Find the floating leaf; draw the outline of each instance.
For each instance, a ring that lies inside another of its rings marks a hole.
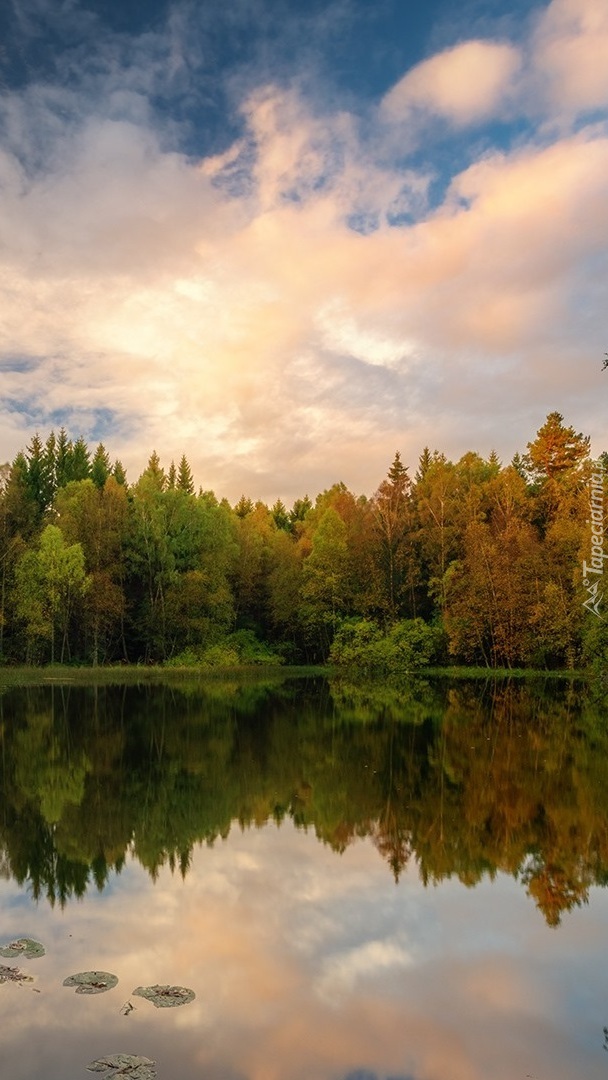
[[[45,955],[45,949],[42,944],[32,939],[26,938],[19,938],[8,945],[0,947],[0,955],[4,957],[13,958],[17,956],[21,956],[28,959],[41,957]]]
[[[33,978],[21,972],[19,969],[3,965],[0,965],[0,984],[9,981],[20,983],[25,982],[32,982]]]
[[[76,987],[75,993],[79,994],[99,994],[111,989],[117,985],[118,979],[116,975],[106,972],[97,970],[78,973],[70,976],[64,980],[63,986]]]
[[[87,1066],[88,1071],[101,1072],[107,1072],[110,1077],[126,1077],[130,1080],[155,1080],[156,1076],[155,1061],[142,1056],[120,1053],[95,1060]]]
[[[173,1007],[185,1004],[191,1002],[196,996],[194,991],[188,988],[179,986],[159,985],[155,985],[147,987],[136,987],[132,994],[143,997],[152,1002],[155,1007]]]

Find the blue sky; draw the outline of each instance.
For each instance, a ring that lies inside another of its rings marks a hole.
[[[425,444],[456,458],[470,448],[510,460],[555,408],[592,439],[596,453],[607,447],[604,424],[608,218],[608,6],[593,0],[431,2],[344,0],[126,3],[8,0],[0,11],[0,460],[10,460],[33,434],[64,425],[72,435],[103,441],[135,480],[154,448],[166,465],[186,452],[198,483],[221,496],[292,500],[342,479],[355,493],[374,491],[398,448],[412,471]]]

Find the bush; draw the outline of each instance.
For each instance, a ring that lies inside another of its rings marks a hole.
[[[330,650],[329,659],[331,663],[340,666],[357,666],[364,670],[375,670],[393,672],[414,670],[428,665],[436,656],[440,648],[440,632],[419,618],[411,620],[400,620],[384,634],[377,624],[365,619],[349,619],[342,624],[336,634]]]
[[[239,630],[220,641],[205,648],[188,648],[165,662],[168,667],[233,667],[243,665],[279,665],[283,663],[283,657],[274,651],[266,644],[258,640],[254,632],[249,630]]]

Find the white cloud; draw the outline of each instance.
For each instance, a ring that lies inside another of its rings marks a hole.
[[[533,41],[533,61],[538,83],[537,90],[550,106],[566,113],[575,113],[608,108],[608,5],[599,0],[553,0],[540,16]]]
[[[455,46],[435,55],[408,71],[383,99],[382,110],[387,117],[393,120],[408,120],[412,110],[421,109],[445,118],[459,126],[474,123],[493,115],[504,102],[520,65],[520,52],[508,43],[478,40],[471,40]]]
[[[0,383],[4,398],[0,461],[12,457],[36,429],[65,424],[76,434],[95,429],[96,415],[110,416],[104,442],[135,479],[154,447],[166,463],[186,452],[198,483],[234,500],[241,494],[288,501],[342,479],[357,492],[375,490],[398,446],[411,466],[427,442],[455,456],[471,448],[509,455],[526,444],[549,410],[558,408],[575,426],[601,438],[604,426],[597,395],[602,385],[604,253],[608,247],[608,143],[602,126],[584,128],[575,137],[552,133],[499,153],[467,145],[469,165],[453,176],[444,200],[432,213],[427,205],[433,153],[413,166],[394,139],[399,128],[378,124],[373,131],[353,112],[314,105],[294,89],[265,85],[241,102],[242,132],[224,152],[198,161],[172,150],[146,104],[143,76],[128,75],[126,99],[120,99],[116,58],[105,81],[96,73],[97,95],[32,87],[1,98],[5,138],[0,156],[2,245],[0,263]],[[476,40],[457,46],[411,70],[385,100],[384,111],[425,105],[459,125],[496,113],[523,84],[516,47]],[[534,48],[550,40],[566,6],[553,4],[541,21]]]
[[[352,990],[359,980],[393,968],[404,968],[412,966],[414,962],[410,952],[394,941],[373,940],[360,945],[346,952],[329,958],[323,963],[321,974],[315,985],[316,993],[327,1003],[336,1003]]]

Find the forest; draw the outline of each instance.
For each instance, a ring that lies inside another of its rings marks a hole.
[[[588,437],[567,426],[560,412],[552,412],[522,453],[505,466],[494,452],[486,459],[471,450],[454,463],[438,450],[423,449],[415,468],[405,466],[398,451],[373,495],[354,494],[341,481],[311,499],[306,493],[289,509],[279,500],[271,507],[243,495],[235,505],[196,485],[186,457],[165,469],[154,451],[139,479],[129,482],[120,461],[113,461],[101,442],[93,451],[82,437],[73,441],[63,428],[43,441],[38,432],[12,462],[0,467],[0,664],[146,664],[222,666],[268,663],[345,665],[363,670],[404,671],[427,665],[476,665],[492,668],[580,668],[603,661],[608,641],[601,610],[603,563],[600,559],[593,611],[583,606],[588,594],[582,568],[591,551],[591,490],[594,483],[594,522],[603,515],[603,474],[608,454],[591,461]]]

